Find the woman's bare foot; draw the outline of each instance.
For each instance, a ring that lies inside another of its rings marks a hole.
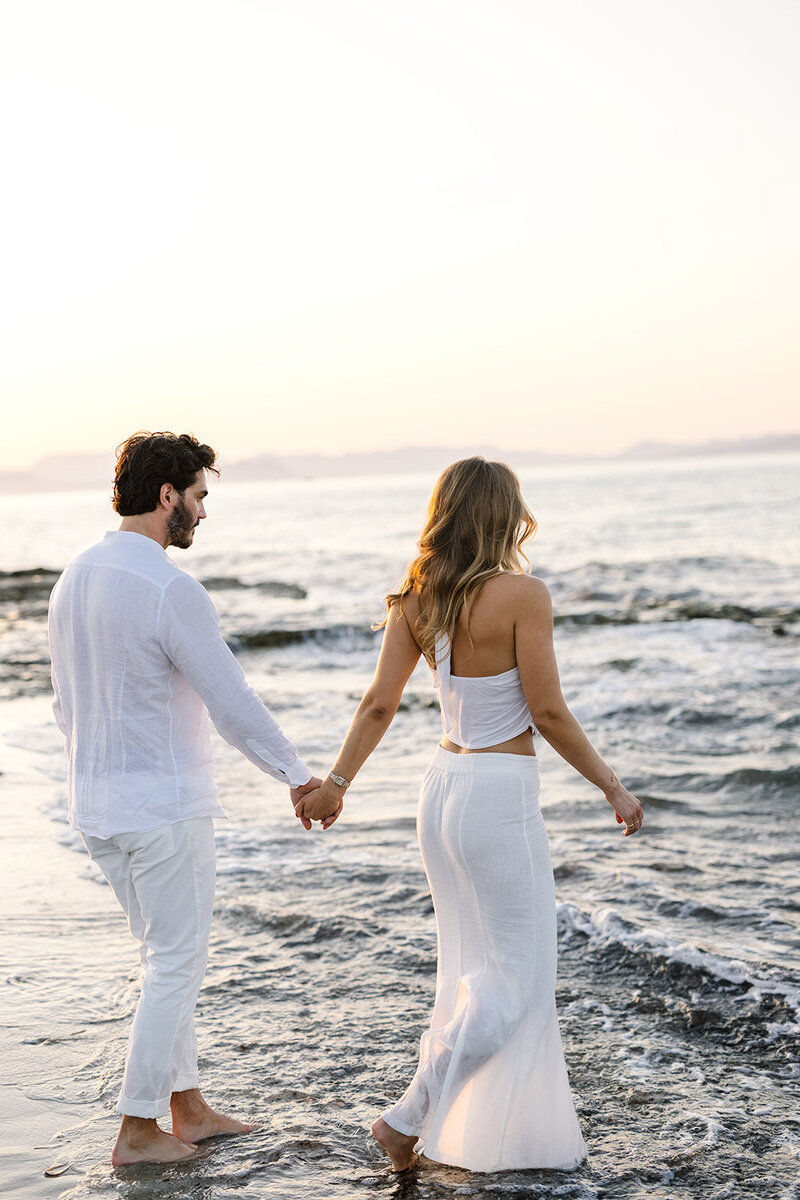
[[[407,1136],[400,1133],[387,1124],[382,1117],[373,1123],[371,1129],[374,1137],[386,1152],[391,1161],[393,1169],[397,1172],[404,1171],[416,1164],[418,1157],[412,1149],[418,1140],[417,1136]]]
[[[213,1110],[204,1099],[198,1088],[186,1091],[173,1093],[171,1100],[172,1124],[173,1132],[181,1141],[194,1143],[221,1136],[230,1136],[251,1132],[255,1126],[226,1116]]]
[[[124,1116],[117,1140],[112,1153],[112,1166],[119,1167],[140,1163],[172,1163],[191,1158],[197,1153],[197,1146],[186,1142],[162,1130],[153,1119],[148,1119]]]

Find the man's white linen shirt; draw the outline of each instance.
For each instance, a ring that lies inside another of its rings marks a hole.
[[[225,816],[216,796],[208,714],[224,738],[264,772],[293,787],[308,782],[312,774],[256,693],[248,686],[243,671],[221,635],[218,614],[204,587],[177,567],[157,541],[135,532],[115,531],[69,563],[52,592],[48,621],[56,722],[67,740],[69,822],[83,833],[102,838],[151,829],[200,816]]]

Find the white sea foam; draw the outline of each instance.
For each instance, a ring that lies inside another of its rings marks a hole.
[[[730,983],[749,985],[748,990],[733,999],[759,1003],[767,995],[778,996],[796,1011],[797,1021],[792,1023],[771,1023],[770,1036],[772,1041],[781,1033],[800,1032],[800,983],[775,977],[765,977],[756,965],[710,952],[687,941],[675,941],[662,932],[646,928],[622,916],[614,908],[602,907],[587,913],[572,903],[562,903],[558,905],[558,930],[564,933],[575,930],[586,935],[591,946],[621,946],[635,953],[646,954],[664,961],[678,963],[698,970],[714,979]]]
[[[565,1016],[593,1014],[599,1014],[599,1019],[594,1022],[605,1031],[614,1030],[616,1023],[615,1017],[610,1006],[600,1001],[590,999],[588,1000],[575,1000],[568,1004],[562,1011]]]
[[[679,1122],[670,1122],[665,1126],[664,1131],[667,1136],[673,1133],[685,1133],[691,1124],[698,1124],[703,1128],[702,1136],[694,1140],[688,1145],[679,1147],[669,1154],[668,1162],[684,1164],[694,1159],[703,1150],[716,1145],[724,1128],[722,1122],[706,1114],[691,1111],[684,1114]]]

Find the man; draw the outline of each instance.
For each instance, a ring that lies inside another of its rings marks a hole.
[[[66,567],[50,598],[49,631],[56,720],[67,741],[69,818],[112,887],[139,942],[143,966],[142,989],[129,1042],[119,1104],[122,1121],[111,1163],[179,1161],[196,1153],[198,1141],[218,1135],[249,1132],[252,1127],[213,1111],[199,1092],[194,1010],[205,970],[215,885],[214,817],[225,816],[217,800],[207,715],[224,737],[261,770],[289,786],[292,803],[319,784],[252,689],[220,633],[217,613],[204,587],[173,564],[165,547],[189,548],[205,511],[206,471],[215,471],[216,452],[187,434],[138,433],[118,449],[113,504],[123,523]],[[161,1130],[156,1120],[171,1109],[173,1134]]]

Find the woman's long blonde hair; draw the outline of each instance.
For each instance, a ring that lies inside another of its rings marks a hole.
[[[424,526],[418,542],[419,554],[410,564],[399,590],[386,596],[388,610],[411,593],[417,593],[420,611],[410,630],[428,663],[436,666],[435,646],[440,635],[446,634],[451,645],[462,608],[487,579],[503,571],[522,573],[523,543],[536,532],[536,521],[522,499],[518,477],[508,465],[475,456],[451,464],[440,476],[433,491]]]

